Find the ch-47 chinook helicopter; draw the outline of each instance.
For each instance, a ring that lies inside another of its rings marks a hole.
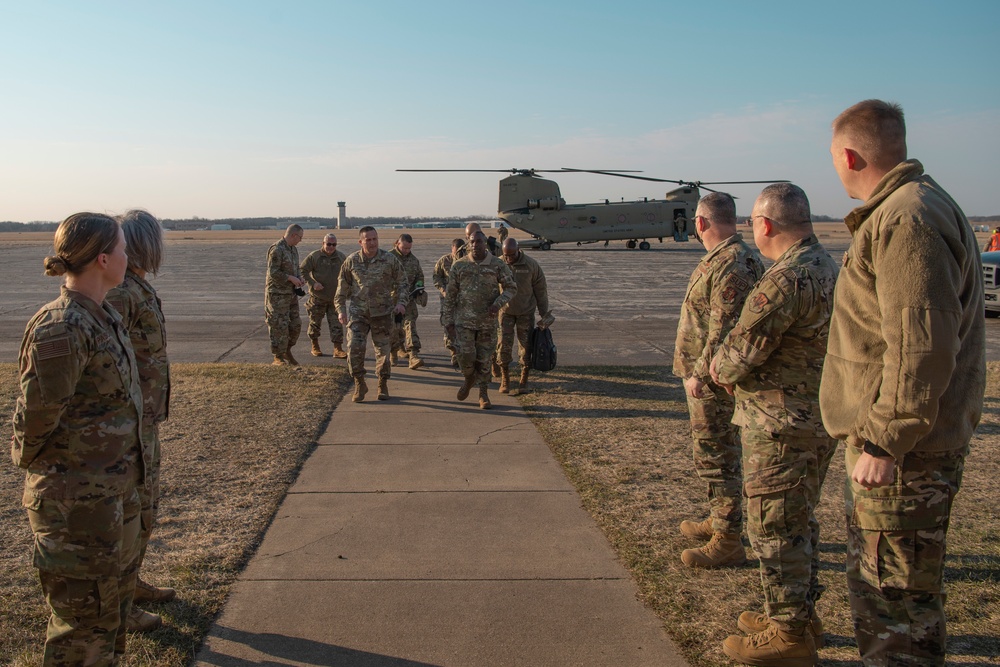
[[[522,247],[536,247],[548,251],[552,244],[574,242],[578,244],[625,240],[627,248],[647,250],[651,247],[648,239],[670,237],[679,242],[685,242],[693,231],[693,223],[701,189],[712,191],[707,185],[775,183],[779,180],[756,181],[694,182],[638,176],[632,170],[599,170],[563,168],[553,169],[397,169],[401,172],[492,172],[513,174],[501,180],[499,186],[498,216],[510,226],[531,234],[535,240],[522,243]],[[561,196],[558,183],[535,175],[543,172],[558,173],[592,173],[657,182],[674,183],[682,186],[666,193],[664,199],[647,199],[632,201],[609,201],[581,204],[567,204]]]

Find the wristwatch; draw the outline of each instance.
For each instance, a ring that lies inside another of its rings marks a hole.
[[[871,442],[865,439],[863,447],[863,451],[868,454],[875,457],[892,457],[892,455],[885,450]]]

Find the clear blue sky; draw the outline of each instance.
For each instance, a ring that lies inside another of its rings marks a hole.
[[[692,180],[791,179],[807,190],[815,213],[840,216],[852,208],[829,162],[829,124],[837,112],[872,96],[901,103],[907,113],[909,150],[971,215],[1000,214],[1000,2],[995,0],[786,2],[550,1],[283,1],[57,2],[0,2],[0,220],[58,220],[79,209],[118,212],[138,205],[161,217],[336,216],[336,201],[347,200],[349,215],[458,216],[495,213],[499,175],[489,174],[399,174],[395,168],[560,168],[638,169],[654,177]],[[661,195],[670,186],[583,174],[557,177],[570,203]],[[740,213],[748,213],[758,186],[737,186]]]

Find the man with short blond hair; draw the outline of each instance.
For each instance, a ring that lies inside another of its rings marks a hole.
[[[858,650],[864,665],[945,665],[946,648],[943,577],[946,536],[953,499],[958,492],[970,441],[981,416],[986,377],[983,278],[975,234],[957,203],[925,172],[919,160],[907,159],[904,116],[900,105],[867,99],[843,111],[834,122],[830,151],[835,169],[849,197],[865,202],[843,220],[853,237],[840,274],[820,395],[823,420],[829,434],[846,443],[847,556],[848,589]]]

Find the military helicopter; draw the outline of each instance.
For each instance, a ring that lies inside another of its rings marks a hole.
[[[535,240],[522,243],[522,247],[535,247],[548,251],[554,243],[575,242],[579,245],[604,241],[606,247],[611,240],[625,240],[629,249],[647,250],[652,246],[647,239],[656,238],[662,243],[664,237],[671,237],[678,242],[687,242],[689,234],[694,232],[693,223],[701,189],[716,192],[705,185],[776,183],[780,180],[707,182],[664,179],[633,175],[639,172],[633,170],[553,169],[396,169],[400,172],[480,172],[511,173],[499,182],[498,216],[509,225],[532,235]],[[538,173],[591,173],[657,182],[674,183],[682,186],[666,193],[664,199],[649,199],[613,202],[607,199],[599,203],[567,204],[561,196],[558,184],[554,181],[539,177]]]

